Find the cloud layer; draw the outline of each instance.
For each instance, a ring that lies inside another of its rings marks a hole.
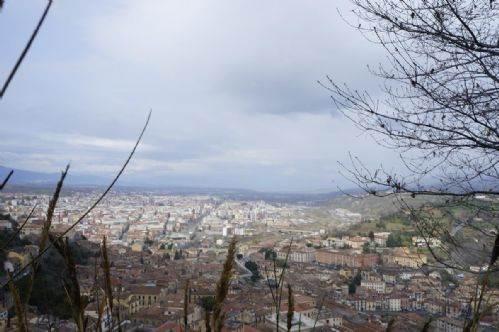
[[[54,171],[71,159],[74,172],[109,175],[125,157],[149,109],[153,109],[152,122],[140,150],[127,173],[127,179],[133,183],[198,186],[241,187],[264,190],[298,190],[333,189],[338,185],[348,185],[338,174],[337,161],[347,161],[349,151],[362,156],[370,166],[397,163],[394,153],[378,147],[369,136],[363,135],[334,109],[327,92],[315,82],[327,74],[360,88],[375,89],[376,83],[364,67],[382,60],[380,50],[363,39],[340,18],[337,9],[348,16],[349,5],[343,1],[236,1],[196,2],[155,0],[139,1],[115,1],[96,4],[80,1],[57,1],[33,50],[0,106],[1,121],[7,124],[0,134],[0,164],[32,170]],[[7,3],[0,22],[0,36],[7,51],[0,54],[0,74],[5,75],[44,3],[20,0]]]

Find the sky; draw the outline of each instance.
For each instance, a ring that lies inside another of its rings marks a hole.
[[[149,0],[135,1],[113,0],[93,2],[74,0],[59,0],[54,2],[46,22],[25,61],[0,104],[0,165],[40,172],[56,172],[71,162],[71,172],[110,179],[126,158],[150,110],[152,114],[151,122],[137,153],[122,179],[123,183],[147,185],[240,188],[267,191],[323,191],[353,187],[340,173],[339,162],[348,163],[350,153],[360,157],[368,167],[399,167],[397,153],[378,146],[372,137],[360,131],[336,109],[327,90],[317,84],[328,76],[357,88],[376,91],[378,83],[365,66],[381,64],[385,58],[381,48],[369,42],[344,21],[350,19],[351,4],[346,0],[282,1],[242,1],[237,0],[191,1]],[[7,0],[0,16],[0,79],[4,79],[29,36],[46,3],[41,0]]]

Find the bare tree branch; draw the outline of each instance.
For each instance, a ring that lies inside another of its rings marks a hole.
[[[47,4],[43,13],[38,22],[36,27],[27,43],[12,69],[11,70],[6,80],[3,85],[2,89],[0,91],[0,99],[3,97],[13,78],[28,52],[40,29],[43,24],[52,4],[52,0],[47,0]],[[2,3],[3,6],[3,0]]]
[[[0,185],[0,191],[3,190],[3,189],[6,185],[13,174],[14,172],[15,171],[11,170],[3,181]]]

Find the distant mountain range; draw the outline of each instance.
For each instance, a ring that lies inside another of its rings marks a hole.
[[[216,188],[181,186],[175,186],[141,185],[129,182],[121,182],[115,187],[115,191],[153,192],[157,193],[183,195],[202,194],[209,194],[221,197],[244,200],[261,200],[279,202],[302,202],[306,204],[316,204],[330,201],[333,198],[343,194],[338,192],[314,193],[264,192],[246,189],[230,188]],[[18,169],[13,169],[14,173],[8,184],[7,189],[22,191],[33,189],[52,189],[60,177],[60,173],[47,173],[30,171]],[[73,174],[70,172],[67,177],[65,183],[65,187],[69,189],[78,189],[92,187],[100,187],[108,184],[111,179],[88,175]],[[0,166],[0,182],[6,177],[12,168]]]
[[[9,185],[32,186],[47,186],[54,185],[59,180],[61,173],[47,173],[30,171],[18,169],[13,169],[14,173],[9,181]],[[68,175],[65,183],[72,186],[81,185],[101,185],[105,184],[105,180],[95,176],[77,175],[70,173]],[[12,169],[4,166],[0,166],[0,182],[4,179]]]

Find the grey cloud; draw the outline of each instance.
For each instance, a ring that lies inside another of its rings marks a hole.
[[[149,108],[153,108],[153,118],[140,149],[132,162],[124,180],[136,183],[195,185],[203,184],[217,187],[244,187],[269,190],[294,189],[335,188],[331,181],[340,182],[336,160],[346,161],[349,151],[362,156],[370,166],[376,166],[381,161],[396,165],[396,155],[380,148],[367,136],[357,136],[361,133],[341,116],[332,117],[333,108],[327,92],[315,82],[328,74],[359,87],[373,88],[376,83],[366,71],[365,64],[381,61],[380,50],[367,42],[343,22],[336,13],[336,6],[348,13],[348,1],[267,1],[257,2],[239,1],[193,2],[156,0],[127,2],[112,0],[98,6],[89,6],[83,1],[57,1],[41,36],[0,107],[2,122],[8,129],[0,132],[0,164],[33,170],[54,171],[64,166],[67,161],[73,161],[72,172],[109,175],[121,164],[141,127]],[[9,30],[9,26],[28,26],[38,12],[23,10],[31,7],[29,0],[19,0],[3,12],[0,22],[0,38],[10,50],[16,50],[21,29]],[[15,51],[0,52],[0,63],[9,63]]]

